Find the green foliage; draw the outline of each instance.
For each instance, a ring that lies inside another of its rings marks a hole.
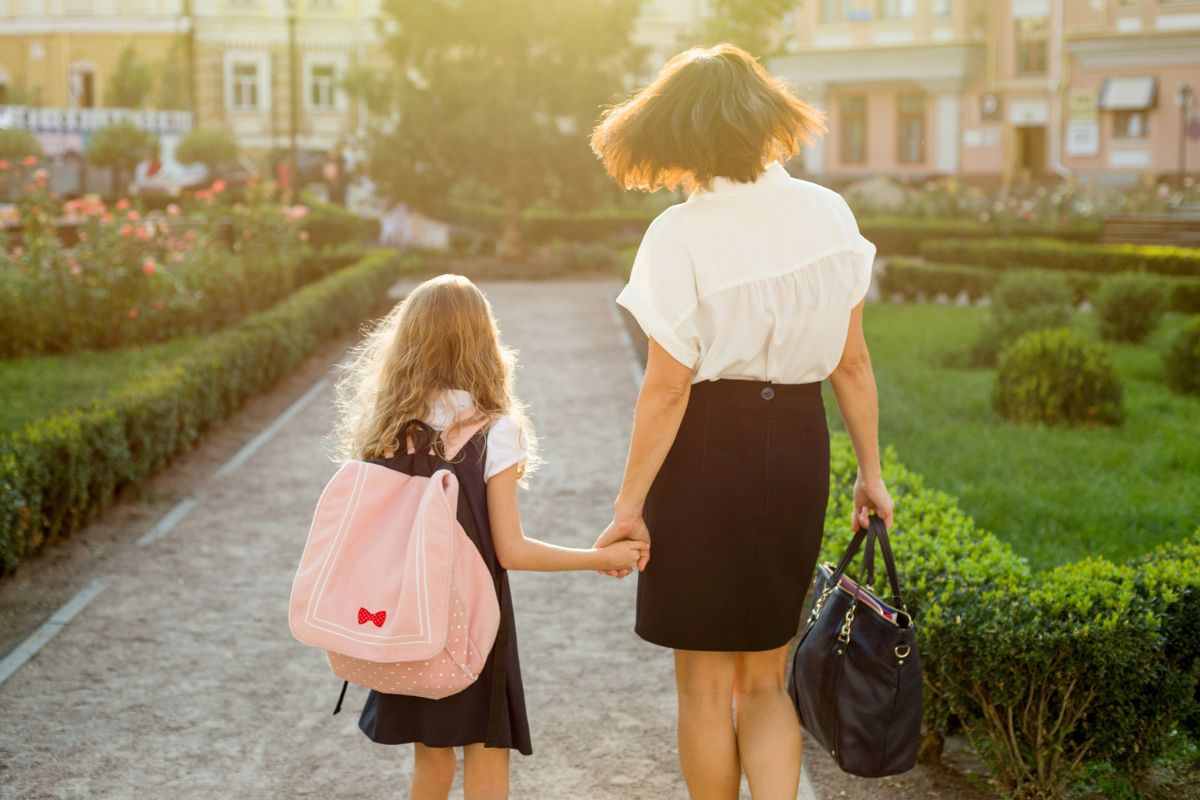
[[[1200,316],[1196,316],[1189,321],[1187,325],[1178,332],[1172,340],[1165,359],[1165,367],[1168,386],[1180,393],[1200,394]]]
[[[0,159],[12,162],[18,162],[29,156],[38,157],[42,156],[42,149],[39,141],[30,131],[22,129],[0,129]]]
[[[1161,320],[1167,299],[1162,280],[1156,277],[1142,273],[1123,273],[1104,280],[1094,295],[1093,300],[1100,323],[1100,331],[1103,338],[1114,341],[1141,342],[1157,327]]]
[[[1061,327],[1070,321],[1073,310],[1073,293],[1067,280],[1061,273],[1027,270],[1009,274],[1000,275],[991,292],[990,322],[967,353],[968,363],[973,366],[994,366],[1001,352],[1020,337],[1031,332]]]
[[[726,42],[737,45],[757,57],[764,58],[783,49],[785,43],[776,35],[781,29],[782,18],[796,7],[796,0],[713,0],[711,14],[706,17],[693,37],[700,45],[709,46]]]
[[[1067,329],[1035,331],[1024,335],[1001,354],[992,402],[998,414],[1014,421],[1052,424],[1119,424],[1122,419],[1121,389],[1108,353],[1102,346],[1089,342]]]
[[[863,214],[858,217],[859,228],[863,235],[877,246],[879,253],[884,256],[908,255],[924,255],[923,247],[928,242],[939,242],[949,239],[962,240],[993,239],[1000,231],[1019,242],[1030,238],[1049,237],[1065,241],[1089,242],[1099,238],[1099,226],[1081,225],[1068,227],[1048,226],[1031,223],[1016,224],[1005,226],[992,222],[986,223],[967,218],[935,217],[930,218]],[[937,259],[927,256],[930,260],[949,261],[960,263],[977,263],[968,259]]]
[[[151,92],[154,81],[154,71],[152,67],[139,59],[135,47],[131,44],[123,49],[107,86],[105,94],[105,104],[112,107],[138,109],[144,105]]]
[[[395,66],[389,74],[393,106],[404,110],[405,124],[374,132],[369,170],[385,195],[423,210],[441,211],[451,186],[469,179],[495,192],[505,202],[506,234],[515,234],[520,211],[545,196],[569,206],[608,190],[606,179],[583,142],[599,108],[623,90],[623,80],[636,64],[630,35],[640,4],[637,0],[600,0],[584,4],[571,0],[552,0],[534,5],[512,0],[439,0],[421,3],[389,0],[384,13],[395,28],[385,43]]]
[[[1010,238],[1001,239],[962,239],[928,240],[921,245],[920,252],[928,260],[947,263],[965,263],[1003,270],[1030,268],[1109,274],[1124,272],[1147,272],[1168,275],[1200,277],[1200,249],[1193,248],[1152,245],[1082,243],[1043,238]]]
[[[91,136],[87,146],[86,157],[89,163],[96,166],[111,168],[114,173],[114,188],[117,195],[123,194],[127,177],[139,162],[152,155],[157,147],[157,139],[150,133],[143,130],[130,121],[120,121],[101,129]]]
[[[165,59],[158,66],[159,79],[155,107],[162,110],[187,110],[191,108],[192,87],[190,81],[186,43],[183,36],[179,36],[172,44]]]
[[[617,266],[618,253],[610,247],[600,243],[556,241],[541,248],[535,255],[536,260],[540,261],[553,268],[553,273],[562,274],[611,273]]]
[[[334,204],[321,202],[307,197],[308,212],[301,222],[302,229],[307,233],[309,244],[318,247],[355,243],[362,244],[378,242],[380,234],[380,220],[359,215]]]
[[[0,568],[10,570],[50,539],[73,534],[108,504],[119,488],[145,479],[195,442],[205,428],[235,411],[246,399],[268,388],[320,346],[353,329],[380,304],[405,263],[389,253],[379,253],[298,292],[279,305],[200,341],[174,360],[143,373],[115,392],[75,410],[58,411],[0,439]]]
[[[225,127],[200,127],[192,130],[180,141],[176,151],[176,158],[183,164],[202,163],[209,169],[210,175],[214,175],[217,169],[236,161],[238,154],[237,141]]]

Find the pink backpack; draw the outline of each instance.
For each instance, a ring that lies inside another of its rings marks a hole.
[[[457,520],[458,480],[452,471],[440,468],[430,477],[413,476],[375,463],[351,460],[341,466],[321,494],[291,593],[289,623],[294,637],[303,643],[326,650],[333,672],[344,680],[383,692],[438,699],[460,692],[478,679],[496,639],[501,617],[494,579],[478,550]],[[484,424],[467,424],[445,443],[446,458],[451,460]]]

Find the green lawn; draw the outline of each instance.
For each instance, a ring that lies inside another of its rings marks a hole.
[[[1126,421],[1122,427],[1109,429],[1064,429],[1014,425],[998,417],[990,407],[994,371],[944,367],[943,358],[971,342],[987,314],[984,309],[928,305],[872,304],[866,309],[866,327],[881,394],[881,441],[896,448],[901,461],[926,477],[930,485],[960,497],[963,507],[983,526],[1011,544],[1037,567],[1046,567],[1094,554],[1122,560],[1194,531],[1200,519],[1200,398],[1172,394],[1162,382],[1161,353],[1170,332],[1184,321],[1172,315],[1146,345],[1114,347],[1114,360],[1125,391]],[[1077,326],[1094,338],[1094,319],[1080,313]],[[834,426],[842,426],[830,395],[826,400]],[[903,527],[903,506],[899,507],[899,527]]]
[[[102,398],[154,367],[179,357],[199,345],[202,340],[186,337],[162,344],[129,349],[98,352],[84,352],[59,356],[44,356],[0,361],[0,434],[12,431],[31,421],[55,412],[77,407]]]

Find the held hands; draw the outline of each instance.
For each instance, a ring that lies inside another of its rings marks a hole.
[[[627,574],[636,567],[643,558],[648,558],[649,552],[649,542],[625,539],[603,546],[598,546],[597,551],[599,562],[604,572],[611,575],[617,573]]]
[[[640,510],[623,510],[618,506],[610,523],[596,541],[594,547],[604,552],[616,544],[630,545],[637,553],[637,558],[600,571],[612,577],[623,578],[630,574],[634,568],[643,572],[650,559],[650,533],[644,521]]]
[[[882,478],[864,479],[861,472],[857,475],[854,490],[854,499],[852,515],[852,532],[869,526],[869,517],[873,513],[880,517],[889,529],[893,527],[894,503]]]

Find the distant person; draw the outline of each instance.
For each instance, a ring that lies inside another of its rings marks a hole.
[[[453,473],[458,482],[457,518],[496,581],[501,620],[497,641],[476,681],[463,691],[438,700],[370,691],[358,726],[374,742],[392,745],[414,743],[415,757],[410,797],[416,800],[446,800],[456,773],[455,747],[464,748],[464,792],[466,800],[491,800],[508,796],[509,749],[528,755],[532,752],[518,656],[514,612],[506,571],[626,570],[635,566],[649,550],[645,542],[624,541],[589,550],[559,547],[525,536],[518,507],[518,486],[536,457],[534,433],[512,386],[515,355],[502,345],[490,305],[481,291],[465,277],[445,274],[422,283],[371,332],[339,385],[341,455],[367,461],[411,475],[428,476],[441,469]],[[442,446],[458,427],[483,422],[484,426],[453,459],[446,459]]]
[[[634,537],[653,542],[652,556],[639,576],[635,632],[645,640],[674,650],[678,703],[678,743],[682,770],[693,799],[735,800],[744,771],[755,799],[796,797],[801,769],[801,730],[785,685],[787,646],[800,627],[801,608],[820,550],[829,488],[829,444],[820,382],[830,379],[859,463],[851,525],[857,530],[874,511],[890,526],[894,507],[880,472],[877,393],[861,320],[876,248],[860,235],[854,216],[837,192],[791,177],[781,163],[824,128],[820,114],[795,96],[747,53],[730,45],[686,51],[672,59],[648,87],[607,113],[591,138],[593,148],[617,183],[628,189],[687,188],[691,195],[653,220],[641,242],[628,284],[617,298],[649,336],[648,364],[637,404],[629,453],[611,524],[596,546]]]

